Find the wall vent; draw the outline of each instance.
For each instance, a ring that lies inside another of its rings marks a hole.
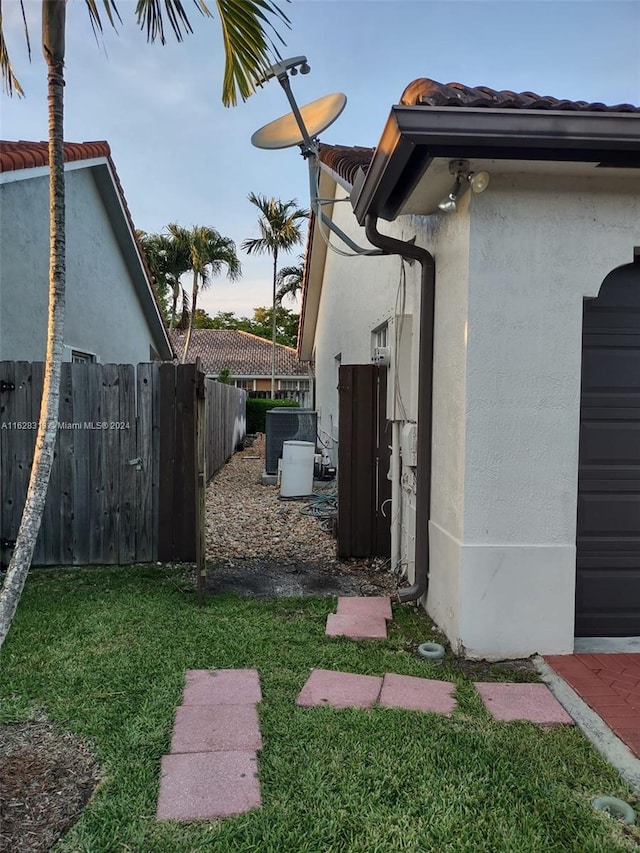
[[[313,410],[289,407],[273,408],[266,412],[266,433],[265,470],[267,474],[277,474],[278,460],[282,455],[283,443],[290,440],[311,442],[316,446],[317,426],[317,412]]]

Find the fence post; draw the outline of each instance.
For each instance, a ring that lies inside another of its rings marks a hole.
[[[196,477],[196,554],[197,594],[199,606],[203,606],[206,584],[205,500],[206,482],[205,426],[206,422],[206,407],[205,376],[201,369],[200,358],[196,362],[195,400],[196,461],[195,469]]]

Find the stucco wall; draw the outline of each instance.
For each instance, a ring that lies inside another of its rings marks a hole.
[[[153,338],[139,303],[90,169],[84,168],[66,171],[67,196],[66,217],[67,254],[65,343],[68,347],[96,354],[102,362],[134,363],[149,361]],[[41,176],[0,185],[0,232],[2,236],[0,278],[0,359],[37,361],[45,359],[48,289],[48,177]]]
[[[492,655],[572,650],[573,636],[582,317],[584,296],[596,296],[604,277],[615,267],[631,261],[633,246],[640,242],[640,187],[609,173],[601,177],[493,176],[490,190],[474,200],[470,231],[463,542],[460,595],[462,604],[459,642],[472,654]]]
[[[338,393],[337,388],[339,356],[341,364],[365,364],[371,362],[372,331],[394,317],[397,293],[400,282],[400,259],[393,257],[344,257],[329,250],[327,256],[315,340],[316,398],[322,439],[326,442],[333,462],[337,464]],[[334,205],[333,220],[362,247],[371,248],[365,237],[363,229],[359,228],[348,203]],[[407,291],[406,312],[411,314],[415,298],[414,273],[409,269]],[[396,235],[402,230],[393,224],[387,231]],[[344,249],[337,237],[332,236],[332,242]],[[344,197],[344,192],[338,188],[337,197]]]
[[[480,196],[466,195],[455,214],[401,217],[394,223],[379,222],[380,230],[406,240],[413,236],[435,255],[436,269],[433,410],[433,449],[428,610],[456,648],[472,656],[494,658],[573,650],[575,547],[583,296],[595,296],[606,273],[632,259],[633,246],[640,244],[640,194],[637,186],[608,172],[597,178],[522,175],[501,176],[495,169],[489,190]],[[369,361],[372,329],[396,312],[399,259],[343,258],[328,254],[316,339],[317,392],[323,430],[330,431],[337,423],[336,354],[341,353],[343,363]],[[400,506],[392,511],[401,539],[401,561],[413,580],[415,528],[427,520],[415,518],[415,483],[412,470],[403,470]],[[414,317],[412,371],[417,378],[419,267],[408,268],[406,314]],[[335,205],[335,219],[360,242],[365,242],[347,205]]]

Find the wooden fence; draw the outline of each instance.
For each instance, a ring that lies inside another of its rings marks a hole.
[[[229,460],[246,434],[246,406],[247,392],[218,382],[208,377],[205,381],[206,414],[205,441],[206,475],[207,481]]]
[[[58,438],[44,515],[33,561],[34,565],[60,565],[195,560],[203,526],[202,497],[198,495],[198,397],[205,394],[205,377],[195,364],[153,363],[136,365],[64,363],[62,372]],[[32,460],[42,391],[43,369],[42,363],[0,362],[0,538],[6,544],[15,540],[23,508]],[[222,395],[212,392],[206,415],[205,458],[207,445],[218,451],[218,435],[230,435],[237,420],[238,391],[229,387]],[[222,448],[206,467],[211,474],[233,453],[233,447],[225,459]]]

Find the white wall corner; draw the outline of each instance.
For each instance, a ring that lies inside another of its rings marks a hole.
[[[543,545],[495,546],[463,545],[460,581],[460,643],[467,657],[493,660],[529,657],[533,654],[569,654],[573,652],[575,599],[575,546],[567,545],[547,546]]]

